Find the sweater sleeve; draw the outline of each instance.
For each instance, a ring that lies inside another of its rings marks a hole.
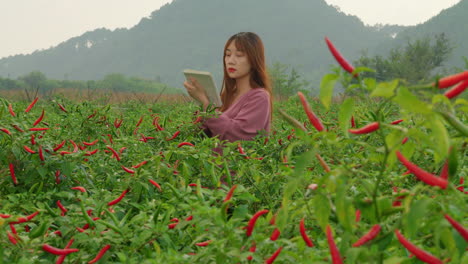
[[[231,142],[239,140],[250,140],[256,136],[260,130],[265,130],[265,128],[269,128],[270,116],[270,110],[269,95],[265,92],[258,92],[249,97],[240,107],[241,108],[236,116],[230,118],[225,114],[221,114],[219,117],[207,119],[202,126],[210,132],[213,137],[218,135],[221,140],[227,140]]]

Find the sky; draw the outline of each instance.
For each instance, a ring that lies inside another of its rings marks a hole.
[[[142,18],[147,17],[154,11],[159,9],[163,5],[173,0],[0,0],[0,58],[18,54],[28,54],[36,50],[47,49],[73,37],[79,36],[88,31],[103,27],[112,30],[119,28],[130,28],[136,25]],[[444,9],[449,8],[461,0],[324,0],[329,4],[338,6],[344,13],[358,16],[365,24],[372,25],[379,23],[384,24],[415,25],[426,21]]]

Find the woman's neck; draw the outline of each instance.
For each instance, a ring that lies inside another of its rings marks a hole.
[[[236,79],[237,94],[240,95],[241,95],[251,90],[252,88],[250,82],[250,74],[238,79]]]

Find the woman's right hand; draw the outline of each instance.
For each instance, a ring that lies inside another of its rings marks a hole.
[[[202,104],[205,109],[208,106],[209,102],[208,98],[204,89],[198,82],[195,78],[190,78],[190,80],[184,82],[184,84],[183,84],[190,96]]]

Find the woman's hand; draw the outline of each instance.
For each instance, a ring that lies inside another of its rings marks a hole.
[[[209,101],[205,91],[204,89],[198,82],[195,78],[190,78],[190,80],[189,81],[185,81],[184,84],[183,84],[190,96],[199,102],[203,105],[204,109],[209,105]]]

